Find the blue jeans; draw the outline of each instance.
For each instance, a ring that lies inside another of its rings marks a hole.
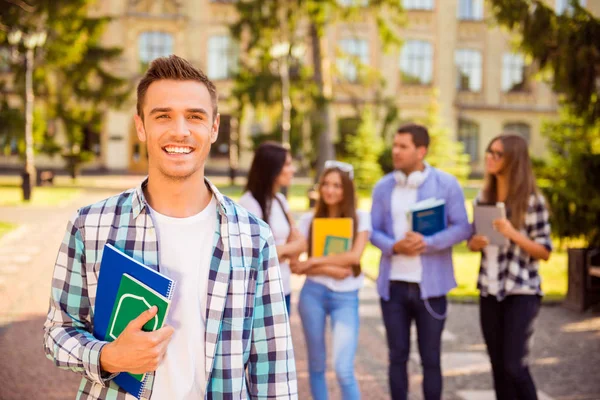
[[[407,366],[410,350],[410,329],[413,318],[416,322],[418,346],[423,370],[423,393],[426,400],[441,400],[442,386],[441,361],[441,337],[446,319],[435,318],[430,311],[440,316],[446,313],[447,305],[446,296],[427,299],[427,303],[421,299],[419,285],[415,283],[392,281],[390,285],[390,297],[388,301],[381,299],[381,306],[389,350],[389,381],[392,400],[406,400],[408,395],[408,385]]]
[[[482,331],[492,366],[496,399],[501,400],[537,400],[536,388],[528,367],[528,355],[534,328],[534,323],[540,309],[541,299],[538,295],[515,295],[507,296],[503,301],[499,301],[493,296],[480,296],[480,318]]]
[[[300,294],[299,303],[299,311],[303,326],[308,353],[310,382],[312,395],[315,400],[323,400],[328,398],[327,387],[325,375],[326,365],[326,345],[325,341],[326,319],[327,315],[331,317],[333,347],[333,363],[337,379],[341,389],[342,399],[347,400],[360,399],[360,392],[354,373],[354,360],[358,342],[359,324],[358,303],[358,290],[346,292],[334,292],[323,285],[307,279]]]

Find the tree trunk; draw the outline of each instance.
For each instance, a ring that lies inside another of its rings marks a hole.
[[[330,103],[328,97],[325,92],[325,84],[323,75],[321,42],[314,22],[310,27],[310,31],[312,48],[312,55],[314,67],[314,79],[319,91],[319,100],[318,98],[315,114],[315,120],[317,125],[318,135],[317,174],[315,178],[316,181],[323,169],[325,161],[335,158],[335,151],[332,138],[333,133],[330,124]]]

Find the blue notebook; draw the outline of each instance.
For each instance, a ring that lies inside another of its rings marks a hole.
[[[408,217],[409,229],[414,232],[418,232],[424,236],[430,236],[446,229],[447,224],[444,200],[428,199],[412,205],[408,213]]]
[[[175,282],[169,278],[146,266],[116,248],[110,244],[106,244],[103,251],[96,298],[93,325],[93,335],[100,340],[112,341],[113,339],[107,335],[109,325],[123,276],[125,274],[140,282],[167,299],[172,299]],[[147,381],[147,375],[140,381],[138,376],[123,372],[118,375],[113,379],[116,384],[137,398],[140,398]]]

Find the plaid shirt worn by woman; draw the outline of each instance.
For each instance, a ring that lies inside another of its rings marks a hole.
[[[297,386],[290,328],[284,299],[276,250],[271,232],[266,224],[221,194],[210,182],[205,181],[217,200],[217,225],[210,268],[206,304],[206,330],[205,339],[207,399],[297,399]],[[59,367],[83,374],[77,399],[122,399],[133,398],[114,383],[111,375],[101,371],[99,359],[101,349],[107,343],[93,338],[92,331],[97,282],[104,243],[110,243],[151,268],[158,270],[159,246],[155,229],[142,190],[147,180],[138,187],[79,210],[69,223],[55,265],[49,311],[45,324],[44,344],[46,355]],[[149,383],[142,394],[142,399],[150,399],[155,374],[150,372]]]
[[[506,296],[515,293],[529,292],[540,295],[544,295],[541,289],[541,279],[539,273],[539,261],[531,256],[510,240],[509,246],[500,246],[497,259],[498,267],[498,274],[496,278],[498,283],[498,292],[496,296],[499,301],[503,300]],[[551,231],[548,210],[546,206],[544,197],[540,194],[531,194],[529,200],[523,226],[518,230],[533,241],[542,245],[552,252]],[[478,281],[478,288],[482,296],[488,296],[489,279],[493,279],[488,276],[487,261],[483,251]],[[473,202],[477,204],[480,197]]]

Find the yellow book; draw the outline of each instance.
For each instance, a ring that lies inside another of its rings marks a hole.
[[[352,218],[316,218],[313,220],[312,233],[312,256],[317,257],[330,254],[338,254],[350,250],[352,245],[353,233],[353,222]]]

